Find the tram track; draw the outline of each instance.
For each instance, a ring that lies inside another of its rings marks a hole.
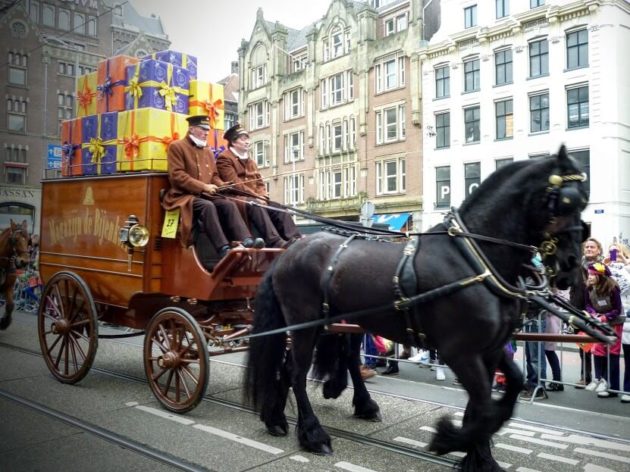
[[[328,433],[335,438],[343,439],[366,446],[434,464],[452,468],[456,466],[459,460],[443,456],[437,456],[431,453],[388,441],[333,427],[327,425],[323,425]],[[69,415],[53,410],[46,412],[47,408],[29,400],[20,401],[16,399],[20,404],[37,410],[41,407],[41,412],[60,419],[113,442],[125,439],[113,433],[111,438],[107,437],[106,431],[99,427],[85,423]],[[255,410],[238,402],[220,398],[207,394],[201,400],[223,407],[254,415],[258,414]],[[90,372],[95,372],[115,378],[148,386],[148,381],[142,377],[93,366]],[[0,346],[9,349],[38,357],[42,357],[41,353],[35,350],[0,342]],[[131,441],[131,448],[139,453],[149,455],[157,451],[149,449],[145,452],[142,445]],[[184,470],[208,470],[206,469],[187,469],[187,462],[180,465],[169,464]],[[287,415],[287,420],[291,425],[295,426],[297,422],[296,418]],[[7,392],[0,390],[0,396],[7,398],[12,395]],[[166,463],[171,458],[168,456],[155,459]]]

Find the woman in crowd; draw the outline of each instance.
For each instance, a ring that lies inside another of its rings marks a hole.
[[[616,397],[617,393],[608,390],[619,390],[619,360],[621,349],[622,324],[618,322],[622,313],[622,306],[619,286],[611,276],[610,269],[602,263],[597,262],[589,265],[585,291],[585,304],[587,312],[601,321],[610,324],[618,335],[618,340],[611,346],[599,342],[593,346],[592,352],[594,357],[595,375],[595,380],[586,387],[587,390],[596,391],[600,398]]]

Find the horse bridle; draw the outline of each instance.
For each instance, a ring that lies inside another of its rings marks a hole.
[[[17,249],[17,239],[16,234],[24,234],[25,238],[27,237],[27,234],[22,228],[14,229],[10,226],[9,243],[9,247],[12,253],[8,256],[0,256],[0,265],[1,265],[10,272],[15,271],[17,268],[15,262],[18,256]]]

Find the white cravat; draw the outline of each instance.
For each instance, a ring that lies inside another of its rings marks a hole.
[[[191,134],[189,134],[189,136],[193,143],[199,148],[203,148],[207,146],[206,142],[197,138]]]
[[[243,160],[247,160],[249,157],[247,151],[243,154],[241,154],[232,147],[229,147],[230,151],[234,154],[240,159]]]

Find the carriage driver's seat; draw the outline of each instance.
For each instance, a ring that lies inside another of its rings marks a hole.
[[[201,264],[207,271],[211,272],[220,259],[220,258],[212,243],[204,232],[200,230],[201,225],[199,221],[195,219],[193,223],[192,232],[193,244],[193,248]],[[168,190],[167,188],[162,188],[159,192],[160,204],[162,202]]]

